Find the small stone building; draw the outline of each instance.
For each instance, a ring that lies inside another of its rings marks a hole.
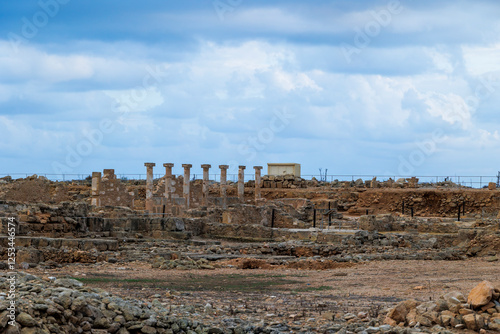
[[[268,171],[267,175],[272,176],[292,175],[296,177],[300,177],[301,175],[301,165],[296,163],[268,163]]]

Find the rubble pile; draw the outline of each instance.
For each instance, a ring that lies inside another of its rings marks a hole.
[[[69,182],[56,182],[48,180],[46,177],[34,174],[25,178],[13,179],[9,176],[4,177],[0,179],[0,199],[6,199],[24,202],[37,203],[37,202],[54,204],[63,201],[79,201],[84,200],[90,196],[90,184],[86,179],[77,183]]]
[[[287,174],[289,175],[280,175],[276,176],[272,175],[267,175],[262,177],[262,188],[278,189],[283,188],[295,189],[300,188],[306,188],[307,186],[306,180],[300,177],[297,177],[293,175]]]
[[[18,325],[13,327],[9,324],[11,320],[10,301],[4,296],[0,296],[0,333],[42,334],[57,333],[116,333],[120,334],[137,333],[151,334],[172,333],[223,333],[220,329],[207,327],[193,320],[171,317],[167,308],[157,301],[146,303],[136,300],[126,300],[115,296],[101,289],[84,287],[82,283],[73,279],[59,279],[46,281],[31,275],[19,273],[16,281],[17,295],[16,302],[15,319]],[[7,277],[0,277],[0,288],[6,291],[11,283]]]
[[[10,300],[4,294],[0,295],[0,334],[60,334],[64,333],[101,334],[109,333],[126,334],[161,334],[165,333],[214,334],[275,333],[310,332],[314,328],[296,320],[301,316],[295,315],[290,326],[290,319],[269,322],[246,316],[243,308],[237,317],[234,311],[230,314],[223,314],[222,310],[206,303],[201,311],[191,305],[174,306],[166,302],[160,302],[160,295],[155,295],[152,300],[143,301],[131,298],[120,298],[102,289],[85,287],[80,281],[69,278],[56,279],[52,277],[41,278],[20,272],[15,276],[16,296],[16,308],[12,310]],[[372,319],[366,312],[356,315],[348,313],[337,316],[328,312],[322,315],[321,326],[317,329],[322,333],[340,333],[344,334],[348,332],[389,333],[404,334],[405,329],[382,324],[380,318]],[[0,289],[7,290],[12,282],[5,274],[0,277]]]
[[[450,292],[442,296],[436,301],[432,301],[421,303],[414,300],[407,300],[400,303],[389,312],[384,323],[394,326],[423,327],[430,327],[437,325],[447,328],[462,329],[468,328],[469,330],[478,331],[482,329],[487,329],[495,331],[500,331],[500,289],[493,286],[493,284],[487,281],[483,281],[471,290],[467,298],[460,292],[456,291]]]
[[[157,257],[153,259],[152,268],[167,269],[189,270],[198,269],[205,269],[212,270],[216,268],[208,263],[210,262],[203,258],[196,261],[191,259],[188,257],[185,259],[171,259],[169,260],[163,257]]]

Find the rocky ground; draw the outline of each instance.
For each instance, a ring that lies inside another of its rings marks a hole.
[[[93,264],[73,264],[52,269],[34,268],[27,271],[43,279],[21,275],[22,279],[18,284],[20,311],[18,322],[24,326],[22,333],[278,333],[358,333],[467,332],[467,324],[463,317],[451,326],[432,321],[424,323],[405,321],[408,314],[395,316],[395,309],[400,310],[402,305],[410,305],[414,310],[421,304],[430,307],[435,303],[448,310],[439,310],[442,319],[442,312],[461,312],[439,303],[440,296],[464,296],[461,305],[463,316],[476,313],[465,304],[469,293],[480,281],[487,280],[499,287],[498,263],[474,259],[463,261],[377,261],[352,265],[343,264],[334,269],[318,270],[304,270],[278,267],[269,269],[240,269],[227,266],[227,260],[220,268],[212,270],[172,270],[152,269],[150,263],[136,262],[111,264],[104,262]],[[6,304],[0,301],[0,326],[5,325]],[[489,304],[489,323],[498,316],[498,311]],[[3,292],[6,284],[4,277],[1,284]],[[390,321],[391,316],[404,321]],[[483,314],[482,325],[487,329]]]
[[[15,216],[20,222],[16,245],[19,273],[15,284],[17,308],[13,315],[20,327],[10,326],[9,291],[12,283],[6,275],[8,252],[5,235],[0,237],[0,333],[152,333],[395,333],[491,333],[500,331],[500,278],[499,274],[500,232],[497,215],[500,206],[495,190],[433,189],[401,187],[380,188],[376,180],[369,184],[317,184],[312,188],[262,189],[266,199],[280,198],[272,206],[282,217],[276,223],[285,224],[287,218],[310,220],[313,207],[325,208],[334,200],[344,214],[344,229],[335,231],[292,227],[271,229],[260,220],[271,210],[268,202],[264,211],[254,205],[238,204],[223,212],[219,209],[187,210],[185,218],[151,219],[127,208],[109,206],[95,211],[80,200],[89,201],[89,184],[54,183],[42,178],[29,178],[23,181],[0,180],[0,198],[19,198],[20,203],[2,201],[3,217]],[[400,214],[402,203],[419,217],[411,219]],[[136,205],[144,198],[143,184],[127,184],[138,189]],[[454,219],[459,207],[467,217],[458,223]],[[25,204],[32,202],[57,203],[67,201],[58,205]],[[293,208],[302,202],[307,204],[300,211]],[[228,223],[240,213],[241,219]],[[245,194],[253,198],[253,190]],[[292,199],[286,206],[284,198]]]

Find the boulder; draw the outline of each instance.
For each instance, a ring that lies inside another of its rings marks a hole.
[[[406,317],[411,310],[416,308],[418,304],[417,301],[413,300],[407,300],[402,302],[401,302],[395,307],[387,314],[387,317],[394,320],[397,323],[405,322],[406,321]]]
[[[474,288],[473,288],[469,294],[467,302],[474,308],[478,308],[487,304],[491,301],[495,289],[492,283],[488,281],[483,281]]]
[[[423,314],[427,312],[431,312],[436,310],[438,309],[438,305],[432,301],[430,301],[420,305],[416,308],[418,313],[421,314]]]
[[[26,327],[32,327],[37,326],[37,322],[28,314],[24,312],[21,312],[16,318],[16,320],[21,326]]]
[[[78,281],[78,280],[66,278],[62,278],[60,279],[56,279],[54,283],[55,283],[56,286],[60,286],[68,288],[75,288],[82,287],[83,285],[83,283]]]
[[[500,332],[500,319],[496,318],[498,319],[492,319],[488,326],[489,329],[492,330]]]
[[[482,316],[477,314],[470,314],[463,316],[463,320],[467,328],[474,331],[478,331],[484,327],[484,320]]]
[[[447,293],[440,298],[444,299],[446,301],[448,309],[452,308],[456,305],[458,305],[462,304],[466,302],[465,296],[461,293],[457,291],[454,291]]]

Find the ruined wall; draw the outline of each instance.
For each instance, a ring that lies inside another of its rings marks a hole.
[[[355,206],[348,207],[349,212],[361,214],[365,214],[365,209],[369,209],[371,213],[397,213],[402,212],[403,202],[405,206],[405,214],[409,215],[411,206],[416,216],[450,216],[454,217],[458,216],[458,209],[464,205],[466,215],[489,215],[496,216],[500,208],[500,194],[498,191],[467,189],[453,189],[448,190],[430,189],[401,190],[393,189],[378,190],[380,191],[368,190],[356,194]]]
[[[113,169],[105,169],[103,172],[103,176],[100,181],[99,194],[99,206],[120,206],[133,207],[134,201],[134,192],[128,191],[126,186],[117,179]]]
[[[390,214],[381,214],[379,215],[371,215],[361,216],[359,220],[359,226],[362,230],[383,232],[396,231],[427,233],[458,233],[460,229],[459,225],[453,222],[443,222],[442,219],[434,218],[401,218],[397,220]]]
[[[42,176],[33,175],[22,179],[13,179],[8,176],[0,179],[0,200],[8,200],[29,203],[43,203],[52,204],[64,201],[74,201],[83,200],[89,197],[90,193],[90,181],[87,180],[76,183],[70,181],[62,182],[53,182]]]
[[[429,216],[456,217],[460,206],[465,202],[465,216],[470,217],[496,217],[500,211],[500,190],[453,188],[429,188],[412,178],[381,182],[375,180],[367,181],[359,180],[345,183],[339,182],[330,182],[306,181],[307,188],[298,187],[290,188],[296,180],[286,180],[284,175],[283,180],[274,178],[275,188],[263,188],[261,192],[263,198],[268,200],[285,199],[311,200],[317,209],[320,200],[336,200],[338,204],[338,211],[348,215],[358,216],[367,214],[392,213],[401,213],[404,201],[406,215],[410,215],[410,208],[413,207],[415,216]],[[0,199],[21,201],[28,203],[40,202],[50,204],[60,203],[66,201],[90,203],[90,180],[76,182],[53,182],[41,177],[34,176],[25,179],[15,180],[4,178],[0,180]],[[106,170],[101,182],[100,206],[127,206],[139,210],[145,210],[145,180],[117,180],[113,170]],[[177,206],[176,210],[165,212],[178,216],[184,214],[184,199],[182,194],[183,178],[181,176],[173,178],[173,202]],[[164,194],[164,178],[154,180],[154,196],[155,208],[154,213],[161,214],[165,205]],[[191,181],[191,208],[201,206],[202,196],[202,180]],[[222,206],[220,187],[218,183],[210,181],[209,192],[209,205]],[[237,183],[228,182],[227,189],[228,205],[241,202],[237,199]],[[244,190],[245,203],[255,203],[255,190],[253,181],[248,181]],[[270,182],[264,175],[262,185],[266,186],[265,182]],[[454,185],[447,181],[444,185]],[[310,221],[310,218],[298,220]],[[278,182],[283,183],[279,189]],[[410,188],[416,186],[421,188]]]
[[[306,181],[300,177],[297,177],[293,175],[281,175],[277,176],[271,175],[266,175],[262,177],[262,188],[268,188],[275,189],[288,188],[292,189],[303,188],[307,188]],[[250,184],[254,185],[255,183]]]
[[[56,238],[67,237],[90,237],[94,236],[109,237],[134,237],[138,234],[160,238],[179,237],[179,233],[185,233],[185,225],[183,219],[174,217],[155,217],[145,216],[126,208],[103,210],[98,213],[91,212],[91,206],[85,203],[77,203],[65,202],[60,205],[26,204],[15,202],[3,202],[0,206],[0,217],[15,217],[18,229],[17,236],[48,237]],[[1,218],[0,234],[6,234],[7,220]]]

